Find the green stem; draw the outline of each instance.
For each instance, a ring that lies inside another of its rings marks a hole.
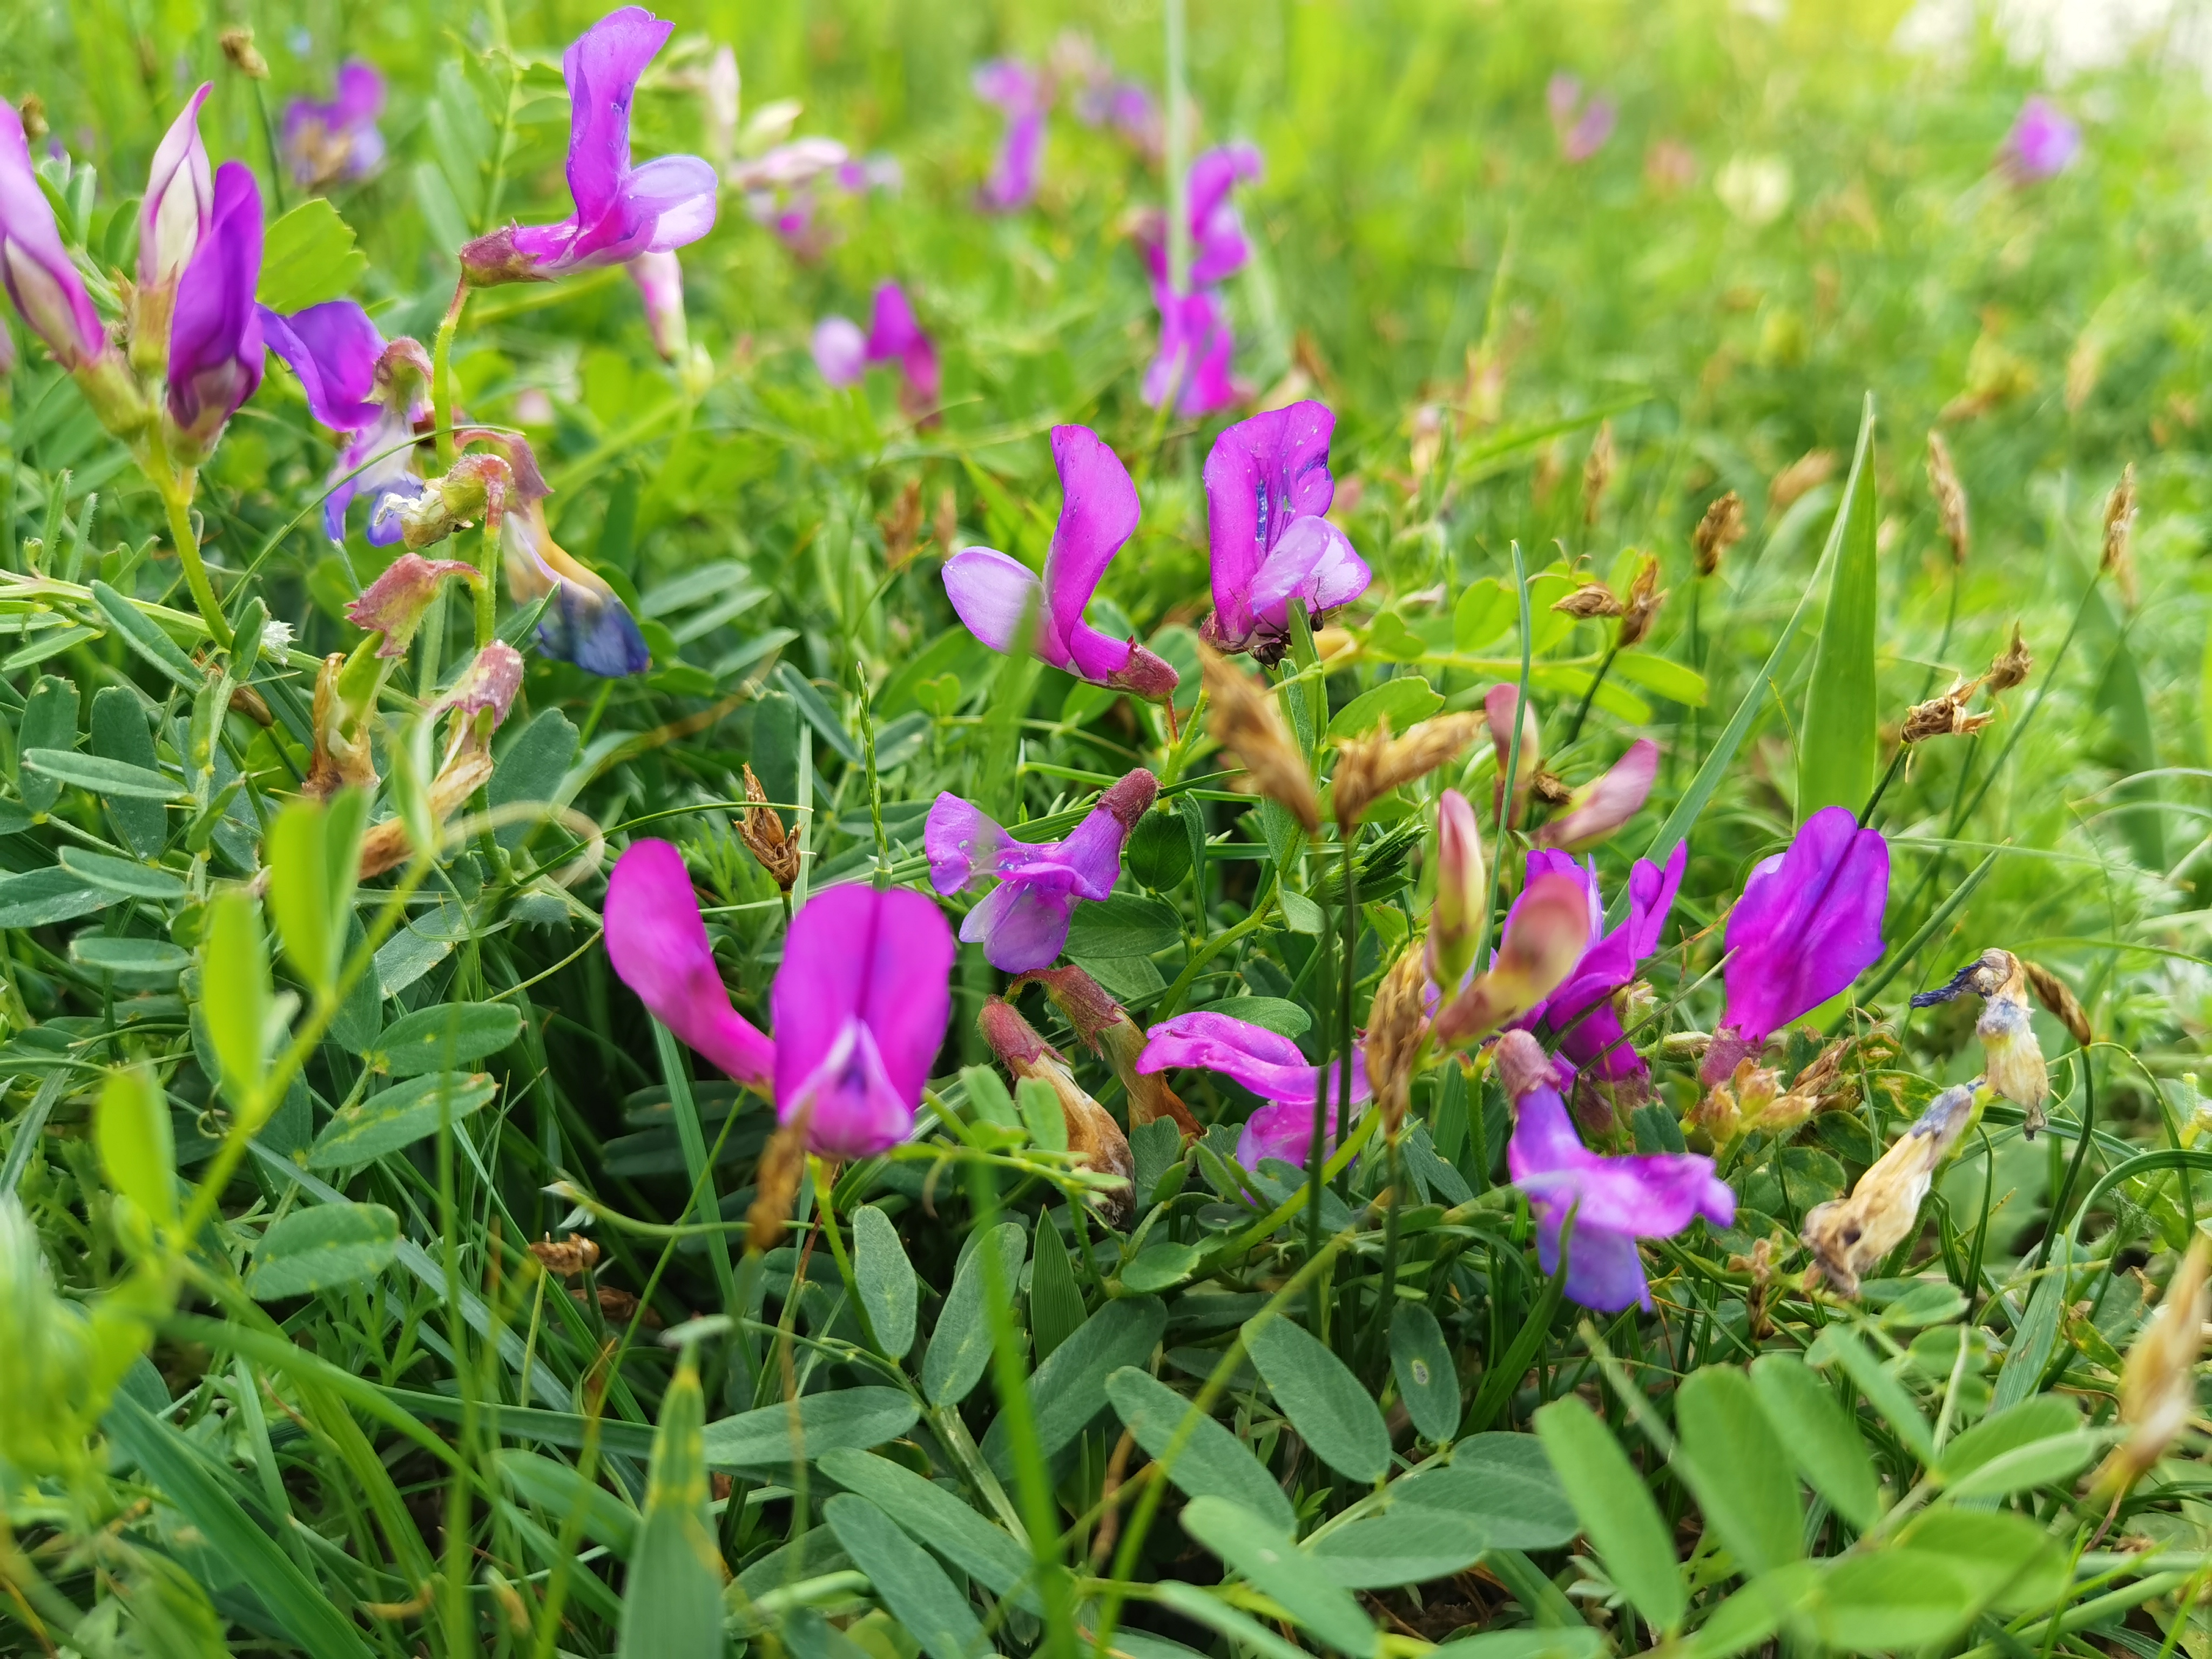
[[[465,277],[458,282],[453,298],[441,322],[434,338],[433,359],[433,399],[437,455],[441,465],[450,469],[457,455],[453,433],[454,399],[451,365],[451,350],[459,320],[471,291]]]
[[[193,492],[193,477],[188,469],[170,476],[166,482],[157,480],[173,544],[180,559],[195,605],[218,647],[228,650],[232,645],[231,630],[210,582],[191,520],[190,506]]]
[[[1564,750],[1576,740],[1589,713],[1597,691],[1620,649],[1617,632],[1613,640],[1608,646],[1559,747]]]
[[[1901,740],[1891,762],[1857,817],[1857,826],[1863,830],[1868,826],[1875,809],[1901,769],[1912,745]]]

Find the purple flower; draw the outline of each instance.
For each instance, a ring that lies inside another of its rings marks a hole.
[[[939,793],[927,817],[924,842],[936,891],[948,896],[990,876],[998,878],[998,887],[969,911],[960,931],[963,940],[982,942],[991,965],[1012,974],[1048,968],[1064,948],[1076,901],[1107,899],[1117,880],[1126,840],[1157,799],[1158,781],[1152,772],[1139,768],[1109,787],[1065,842],[1016,842],[979,807],[950,793]]]
[[[1292,1040],[1252,1023],[1212,1010],[1180,1014],[1146,1030],[1147,1042],[1134,1067],[1141,1074],[1155,1073],[1173,1066],[1188,1066],[1219,1073],[1272,1103],[1256,1109],[1245,1124],[1236,1153],[1240,1164],[1255,1170],[1262,1160],[1273,1158],[1296,1167],[1305,1167],[1310,1155],[1316,1090],[1327,1090],[1328,1146],[1333,1148],[1337,1139],[1340,1066],[1334,1060],[1318,1066],[1307,1060]],[[1370,1097],[1363,1051],[1355,1042],[1352,1059],[1352,1103],[1356,1107]]]
[[[1251,651],[1264,662],[1278,661],[1289,643],[1289,606],[1301,602],[1317,624],[1323,611],[1350,603],[1367,589],[1372,574],[1343,532],[1324,517],[1334,497],[1328,457],[1335,416],[1324,404],[1309,400],[1256,416],[1226,428],[1216,441],[1205,466],[1214,610],[1202,627],[1206,639],[1225,651]]]
[[[410,550],[402,554],[375,579],[346,610],[347,619],[366,630],[385,635],[375,654],[382,658],[403,657],[442,581],[449,578],[475,580],[479,574],[474,566],[460,561],[428,559]]]
[[[1563,156],[1572,164],[1589,160],[1610,138],[1617,124],[1618,110],[1613,100],[1603,94],[1593,94],[1585,105],[1582,82],[1572,74],[1562,73],[1553,76],[1547,88],[1547,102]]]
[[[627,269],[639,290],[655,349],[664,360],[672,362],[686,354],[688,336],[681,264],[672,249],[643,253],[628,263]]]
[[[1634,981],[1638,965],[1656,950],[1686,866],[1686,843],[1678,843],[1663,870],[1644,860],[1637,860],[1631,874],[1629,916],[1607,933],[1595,872],[1563,851],[1537,849],[1528,854],[1525,878],[1531,888],[1543,876],[1559,876],[1580,883],[1587,894],[1589,916],[1589,944],[1564,981],[1520,1022],[1556,1037],[1558,1050],[1578,1072],[1594,1080],[1613,1083],[1644,1079],[1648,1074],[1644,1062],[1627,1043],[1612,1000],[1614,994]],[[1520,906],[1517,902],[1506,923],[1510,928]]]
[[[1583,1145],[1556,1085],[1549,1059],[1529,1034],[1515,1030],[1501,1036],[1497,1049],[1498,1073],[1513,1105],[1516,1120],[1507,1152],[1510,1179],[1528,1198],[1538,1224],[1538,1259],[1547,1273],[1558,1271],[1563,1225],[1573,1217],[1565,1293],[1581,1306],[1607,1312],[1653,1305],[1636,1241],[1674,1237],[1700,1215],[1721,1228],[1732,1224],[1736,1203],[1732,1190],[1715,1176],[1711,1159],[1691,1153],[1609,1158],[1593,1153]]]
[[[1161,342],[1142,383],[1141,395],[1148,407],[1172,406],[1176,415],[1199,420],[1241,402],[1249,391],[1233,377],[1234,336],[1222,304],[1213,291],[1202,289],[1176,299],[1163,281],[1153,283],[1153,297],[1161,314]]]
[[[1887,842],[1878,831],[1860,829],[1848,807],[1824,807],[1804,822],[1787,850],[1757,865],[1728,921],[1724,1015],[1700,1069],[1709,1085],[1731,1076],[1741,1059],[1759,1054],[1770,1035],[1844,990],[1882,954],[1881,921],[1888,888],[1889,860]]]
[[[416,422],[429,416],[430,359],[418,343],[404,337],[387,343],[359,303],[340,299],[307,307],[289,317],[259,307],[264,341],[299,377],[314,420],[349,436],[331,474],[324,503],[325,532],[333,542],[343,542],[347,513],[353,500],[365,496],[371,501],[369,541],[387,546],[402,534],[395,515],[382,509],[388,500],[412,500],[421,495],[422,483],[415,471]]]
[[[927,420],[937,403],[941,387],[940,370],[933,340],[920,326],[899,283],[886,281],[875,291],[870,330],[864,335],[851,319],[833,314],[817,325],[811,347],[817,369],[831,386],[842,388],[859,382],[869,365],[896,364],[901,375],[900,404],[912,419]]]
[[[633,168],[629,153],[630,111],[638,78],[672,30],[672,25],[635,5],[622,7],[594,24],[567,51],[562,67],[573,105],[567,172],[574,209],[570,217],[553,225],[504,228],[468,243],[459,252],[465,282],[480,286],[514,281],[547,280],[573,270],[628,261],[647,252],[671,251],[700,239],[714,223],[718,182],[713,166],[696,155],[666,155]]]
[[[195,465],[211,451],[229,416],[258,387],[264,371],[262,324],[254,296],[261,264],[263,223],[259,190],[249,168],[240,162],[227,161],[216,172],[213,217],[178,281],[167,362],[167,412],[173,431],[173,453],[184,465]]]
[[[811,344],[813,359],[822,377],[833,387],[843,388],[858,383],[864,375],[867,362],[867,338],[855,323],[840,314],[823,318],[816,326]]]
[[[1240,143],[1205,150],[1193,161],[1188,174],[1187,209],[1192,260],[1188,281],[1194,289],[1214,286],[1239,272],[1249,258],[1249,246],[1232,196],[1236,185],[1256,181],[1262,174],[1262,161],[1258,149],[1249,143]],[[1147,265],[1157,283],[1165,282],[1169,273],[1164,222],[1157,216],[1139,233]]]
[[[682,854],[668,842],[647,839],[635,842],[620,855],[609,878],[604,915],[606,950],[617,974],[670,1030],[738,1082],[761,1090],[768,1086],[774,1074],[775,1051],[768,1037],[733,1010],[716,966]]]
[[[1156,158],[1163,147],[1163,121],[1158,100],[1144,85],[1131,80],[1109,78],[1086,84],[1078,94],[1073,104],[1076,115],[1086,126],[1109,128],[1148,158]]]
[[[980,190],[980,202],[988,210],[1001,213],[1028,206],[1037,188],[1049,94],[1044,78],[1030,67],[1013,59],[995,59],[977,66],[972,82],[976,94],[1004,113],[1007,125],[991,173]]]
[[[2081,132],[2077,124],[2046,99],[2037,94],[2025,100],[2005,140],[2002,154],[2002,164],[2016,180],[2027,182],[2048,179],[2065,170],[2081,149]]]
[[[1656,780],[1658,756],[1657,745],[1648,739],[1638,738],[1614,766],[1595,781],[1573,792],[1562,811],[1538,829],[1537,843],[1572,853],[1584,851],[1607,839],[1634,817],[1646,802]]]
[[[154,156],[139,213],[138,287],[143,292],[173,287],[203,238],[210,233],[214,212],[214,186],[210,161],[197,125],[198,114],[211,91],[211,83],[203,83],[188,100],[163,137]]]
[[[0,279],[26,323],[40,336],[63,368],[75,373],[112,354],[106,331],[61,240],[53,211],[36,179],[21,118],[13,107],[0,100]]]
[[[981,547],[968,548],[946,562],[943,574],[948,597],[963,623],[986,645],[1001,653],[1010,649],[1024,616],[1036,610],[1036,653],[1044,661],[1091,681],[1121,689],[1156,702],[1170,696],[1179,680],[1171,665],[1133,640],[1117,642],[1085,623],[1082,613],[1115,556],[1135,532],[1140,511],[1138,495],[1124,465],[1096,433],[1083,426],[1054,427],[1051,441],[1065,498],[1042,580],[1029,568],[1002,552]]]
[[[348,59],[338,70],[334,98],[327,102],[302,98],[289,100],[284,112],[281,147],[288,167],[297,184],[312,190],[338,180],[352,181],[366,178],[382,163],[386,145],[376,123],[386,105],[386,80],[374,67],[359,59]]]

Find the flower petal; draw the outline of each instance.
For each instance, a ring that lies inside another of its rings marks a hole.
[[[931,808],[925,825],[924,847],[930,866],[933,885],[939,894],[950,894],[965,888],[977,877],[995,874],[1008,839],[1003,829],[977,806],[950,793],[940,793]]]
[[[1113,558],[1135,532],[1141,512],[1138,495],[1125,467],[1109,447],[1090,428],[1068,424],[1053,428],[1052,447],[1063,490],[1063,504],[1047,560],[1043,579],[1052,626],[1058,637],[1072,647],[1085,608]],[[1103,670],[1084,664],[1081,653],[1073,656],[1076,667],[1088,678],[1101,678],[1126,662],[1127,646],[1119,647],[1120,659]],[[1088,630],[1085,651],[1097,659],[1103,636]]]
[[[1301,1170],[1309,1167],[1313,1127],[1314,1108],[1310,1099],[1302,1103],[1276,1103],[1255,1109],[1243,1127],[1236,1149],[1237,1162],[1246,1170],[1257,1171],[1264,1160],[1275,1159]],[[1333,1094],[1327,1108],[1327,1129],[1324,1156],[1334,1150],[1339,1139],[1339,1109]]]
[[[732,1009],[717,969],[681,853],[667,842],[648,839],[632,842],[611,872],[604,911],[607,952],[617,975],[671,1031],[742,1085],[764,1088],[775,1067],[770,1040]]]
[[[338,431],[355,432],[374,422],[384,410],[374,397],[376,370],[386,343],[360,304],[343,298],[314,305],[287,316],[258,306],[264,345],[290,367],[303,386],[312,416],[320,424]]]
[[[989,963],[1006,973],[1031,972],[1052,966],[1065,947],[1075,899],[1056,883],[1041,884],[1011,875],[972,909],[963,921],[959,937],[969,942],[981,942]]]
[[[918,1100],[943,1037],[951,1007],[950,977],[955,951],[951,931],[933,900],[909,890],[883,890],[849,884],[823,890],[799,911],[787,935],[783,960],[771,993],[776,1042],[776,1096],[781,1113],[832,1054],[850,1018],[866,1024],[891,1089],[908,1106]]]
[[[1729,918],[1724,940],[1730,955],[1723,975],[1727,994],[1724,1023],[1754,1044],[1842,991],[1882,953],[1881,927],[1888,885],[1888,848],[1879,831],[1859,829],[1850,808],[1832,805],[1808,818],[1784,854],[1766,860],[1754,870]]]
[[[1001,653],[1011,651],[1024,616],[1036,609],[1041,636],[1048,628],[1042,607],[1042,585],[1037,576],[1021,562],[995,550],[974,546],[963,550],[945,563],[942,574],[948,599],[964,625],[985,645]],[[1051,640],[1039,638],[1036,654],[1055,667],[1070,666],[1064,652],[1054,652]]]
[[[1565,811],[1543,825],[1536,836],[1540,844],[1578,853],[1597,844],[1626,824],[1642,808],[1656,781],[1658,757],[1657,745],[1647,738],[1638,738],[1614,766],[1594,782],[1576,792]]]
[[[672,31],[673,23],[655,17],[641,6],[628,5],[614,10],[592,26],[565,52],[562,67],[571,100],[571,129],[567,166],[568,179],[580,222],[596,221],[613,208],[630,167],[629,131],[632,104],[638,79]]]

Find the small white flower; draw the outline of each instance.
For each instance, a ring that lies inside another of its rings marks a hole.
[[[281,663],[295,641],[295,633],[291,623],[270,618],[264,623],[258,650],[263,657]]]

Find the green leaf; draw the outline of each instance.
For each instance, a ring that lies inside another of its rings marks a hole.
[[[1688,1601],[1669,1534],[1643,1479],[1600,1419],[1578,1398],[1570,1395],[1537,1409],[1534,1419],[1535,1429],[1582,1523],[1614,1583],[1656,1631],[1670,1631],[1679,1626]]]
[[[1817,1580],[1819,1569],[1814,1563],[1800,1560],[1751,1581],[1722,1603],[1687,1641],[1683,1659],[1727,1659],[1766,1643],[1794,1614]]]
[[[824,1519],[855,1565],[868,1576],[878,1600],[931,1659],[970,1659],[987,1647],[983,1630],[963,1594],[953,1585],[941,1567],[885,1513],[865,1498],[848,1493],[831,1498],[823,1507]]]
[[[1540,1439],[1529,1434],[1490,1431],[1470,1436],[1456,1443],[1450,1463],[1426,1468],[1393,1482],[1386,1490],[1394,1505],[1449,1510],[1480,1523],[1492,1549],[1548,1550],[1569,1544],[1581,1529],[1572,1505]]]
[[[146,986],[173,984],[190,963],[189,951],[165,939],[119,937],[86,933],[70,941],[70,959],[92,971],[112,974],[126,984]]]
[[[1956,1500],[1999,1496],[2069,1480],[2107,1444],[2112,1435],[2099,1430],[2077,1430],[2011,1448],[1980,1463],[1950,1486],[1949,1493]]]
[[[1451,1352],[1438,1322],[1425,1304],[1400,1305],[1391,1316],[1390,1348],[1393,1375],[1415,1426],[1423,1437],[1439,1443],[1449,1442],[1460,1426],[1462,1403],[1458,1378]]]
[[[33,814],[46,814],[58,798],[63,780],[27,764],[32,752],[66,751],[76,740],[80,707],[78,691],[72,680],[44,674],[34,682],[26,701],[15,737],[24,763],[16,779],[22,800]]]
[[[327,805],[305,798],[286,807],[273,823],[268,836],[269,902],[289,956],[305,984],[319,994],[334,994],[357,878],[359,843],[368,806],[367,793],[355,787],[339,790]]]
[[[372,1069],[386,1072],[395,1078],[408,1078],[486,1060],[507,1048],[520,1035],[522,1024],[521,1011],[512,1002],[471,1002],[436,1005],[404,1016],[386,1029],[368,1059]]]
[[[158,669],[182,690],[196,693],[206,679],[179,646],[151,618],[146,616],[135,604],[106,582],[95,580],[89,584],[91,594],[124,641],[143,659]]]
[[[1190,1401],[1137,1366],[1116,1370],[1108,1379],[1107,1392],[1115,1411],[1144,1451],[1156,1462],[1163,1460],[1174,1437],[1188,1418],[1192,1418],[1191,1432],[1168,1472],[1168,1478],[1188,1497],[1218,1496],[1239,1504],[1272,1528],[1287,1534],[1296,1528],[1296,1513],[1279,1484],[1238,1437],[1209,1415],[1191,1416]]]
[[[577,1468],[534,1452],[508,1447],[495,1454],[501,1479],[520,1500],[535,1505],[557,1522],[580,1510],[583,1534],[626,1559],[635,1547],[639,1516],[636,1509],[603,1486],[585,1482]]]
[[[1373,731],[1380,720],[1388,718],[1393,733],[1400,735],[1440,708],[1445,700],[1421,677],[1401,674],[1353,698],[1328,720],[1327,740],[1339,744]]]
[[[558,708],[548,708],[537,714],[504,746],[486,789],[487,800],[493,809],[524,802],[553,802],[580,747],[578,730]],[[499,844],[510,849],[520,846],[536,826],[525,821],[502,824],[495,833]]]
[[[26,749],[22,758],[27,770],[52,780],[87,789],[98,796],[168,802],[190,799],[190,790],[181,780],[173,780],[159,772],[97,755],[55,749]]]
[[[1880,1514],[1880,1486],[1867,1449],[1854,1419],[1843,1410],[1832,1389],[1793,1354],[1769,1353],[1753,1361],[1749,1372],[1759,1407],[1801,1476],[1850,1525],[1863,1532],[1873,1525]]]
[[[115,902],[113,891],[90,884],[83,877],[58,866],[0,878],[0,928],[29,928],[74,919],[105,908]]]
[[[1030,1553],[1006,1532],[991,1523],[947,1490],[884,1455],[844,1449],[826,1453],[817,1460],[820,1471],[840,1486],[875,1504],[908,1534],[955,1567],[1000,1595],[1012,1594],[1030,1574],[1034,1563]],[[1042,1609],[1034,1588],[1023,1588],[1014,1601],[1036,1615]]]
[[[1486,1632],[1439,1645],[1424,1659],[1595,1659],[1603,1648],[1603,1638],[1599,1632],[1584,1625],[1561,1628],[1520,1628]]]
[[[272,1224],[263,1236],[246,1283],[250,1294],[261,1300],[279,1300],[370,1279],[391,1264],[398,1251],[400,1228],[396,1212],[380,1205],[348,1202],[324,1204],[293,1212]]]
[[[1015,1094],[1018,1112],[1031,1144],[1047,1152],[1065,1152],[1068,1144],[1066,1115],[1056,1091],[1049,1081],[1038,1078],[1023,1078],[1018,1081]]]
[[[1315,1571],[1311,1558],[1296,1547],[1287,1536],[1240,1505],[1217,1496],[1194,1498],[1182,1510],[1183,1528],[1319,1640],[1346,1654],[1367,1655],[1376,1650],[1376,1634],[1370,1620],[1349,1592]]]
[[[1831,534],[1832,559],[1823,617],[1797,735],[1797,821],[1832,805],[1860,811],[1872,789],[1878,749],[1875,639],[1878,620],[1877,508],[1874,459],[1874,398],[1868,393],[1851,468]]]
[[[1858,1654],[1923,1648],[1948,1640],[1974,1616],[1973,1586],[1968,1576],[1943,1558],[1915,1551],[1893,1549],[1843,1557],[1820,1577],[1813,1593],[1801,1604],[1801,1613],[1812,1634],[1826,1647]]]
[[[1175,908],[1162,901],[1126,892],[1115,892],[1102,902],[1080,903],[1075,910],[1066,949],[1069,956],[1117,958],[1142,957],[1174,947],[1182,941],[1182,919]]]
[[[270,980],[258,906],[241,890],[219,892],[208,904],[201,977],[203,1013],[227,1091],[239,1112],[252,1117],[261,1109],[260,1094],[266,1073],[266,1044],[271,1006]]]
[[[1027,1237],[1018,1223],[1000,1223],[960,1264],[931,1337],[920,1376],[923,1392],[933,1406],[954,1406],[963,1401],[979,1382],[990,1358],[992,1339],[983,1305],[983,1285],[980,1249],[996,1246],[1001,1252],[1002,1285],[1016,1284],[1027,1248]]]
[[[1195,1586],[1169,1578],[1159,1583],[1154,1589],[1155,1600],[1175,1613],[1230,1638],[1236,1646],[1231,1650],[1248,1650],[1264,1659],[1308,1659],[1307,1650],[1284,1638],[1279,1632]],[[1133,1659],[1144,1659],[1140,1650],[1132,1648]]]
[[[1454,650],[1460,654],[1471,654],[1498,640],[1514,626],[1518,614],[1517,599],[1509,586],[1495,578],[1483,578],[1469,584],[1461,595],[1454,609]]]
[[[489,1075],[455,1071],[422,1075],[338,1109],[314,1141],[306,1159],[309,1169],[349,1168],[368,1164],[439,1132],[441,1121],[458,1122],[490,1102],[497,1086]]]
[[[2063,1597],[2072,1574],[2067,1553],[2054,1537],[2024,1515],[1973,1511],[1941,1504],[1916,1518],[1897,1540],[1898,1549],[1935,1558],[1971,1585],[1977,1606],[1990,1606],[2005,1613],[2044,1612]]]
[[[94,1121],[96,1148],[110,1185],[156,1224],[166,1226],[175,1222],[175,1164],[172,1123],[166,1096],[149,1067],[136,1066],[111,1072],[100,1097]]]
[[[902,1437],[919,1420],[920,1411],[911,1396],[902,1389],[872,1385],[803,1396],[797,1402],[798,1448],[808,1459],[840,1449],[863,1450]],[[715,1469],[764,1468],[788,1471],[794,1460],[791,1405],[777,1404],[719,1419],[705,1425],[705,1454],[708,1465]]]
[[[1120,1277],[1122,1287],[1129,1292],[1152,1295],[1170,1289],[1188,1278],[1204,1259],[1204,1252],[1195,1245],[1170,1243],[1152,1243],[1123,1267]]]
[[[1474,1519],[1439,1509],[1408,1505],[1352,1522],[1327,1532],[1305,1547],[1315,1561],[1337,1584],[1350,1590],[1429,1583],[1467,1570],[1490,1547],[1487,1531]]]
[[[1995,1459],[2035,1443],[2069,1434],[2080,1427],[2080,1409],[2069,1397],[2055,1394],[2039,1395],[1990,1414],[1949,1441],[1934,1468],[1946,1482],[1954,1482]]]
[[[71,846],[60,850],[60,866],[94,885],[112,892],[166,902],[184,899],[189,890],[179,874],[156,865],[114,856]]]
[[[136,689],[113,685],[104,688],[93,699],[88,738],[92,753],[149,771],[158,769],[158,758],[147,719]],[[126,848],[144,860],[158,857],[166,845],[168,830],[167,810],[162,804],[127,798],[114,798],[106,802],[108,815]]]
[[[1831,1360],[1838,1361],[1875,1410],[1923,1463],[1934,1463],[1936,1454],[1933,1435],[1903,1383],[1877,1360],[1856,1334],[1844,1325],[1832,1323],[1826,1327],[1807,1353],[1810,1362],[1824,1367]]]
[[[1085,1308],[1069,1254],[1057,1227],[1047,1215],[1039,1217],[1032,1253],[1030,1297],[1030,1324],[1036,1357],[1042,1364],[1085,1321]]]
[[[1349,1479],[1366,1483],[1381,1480],[1389,1470],[1389,1433],[1370,1394],[1337,1356],[1306,1330],[1287,1318],[1276,1318],[1263,1325],[1246,1327],[1247,1345],[1254,1363],[1286,1417],[1320,1460]]]
[[[1781,1442],[1766,1420],[1747,1376],[1731,1365],[1705,1366],[1682,1381],[1677,1393],[1676,1417],[1682,1449],[1675,1462],[1698,1499],[1706,1518],[1747,1577],[1778,1567],[1801,1556],[1803,1518],[1795,1477]]]
[[[726,1651],[721,1595],[724,1574],[708,1504],[709,1487],[702,1449],[703,1397],[695,1360],[687,1348],[663,1400],[650,1462],[646,1498],[624,1589],[617,1652],[619,1659],[721,1659]]]
[[[1048,1461],[1074,1439],[1108,1406],[1107,1379],[1115,1370],[1146,1361],[1160,1341],[1167,1319],[1165,1305],[1153,1297],[1136,1296],[1108,1302],[1035,1369],[1027,1386],[1039,1449]],[[1006,1419],[1002,1413],[980,1444],[985,1459],[1002,1480],[1012,1480],[1014,1468]]]
[[[866,1204],[852,1213],[855,1281],[878,1345],[888,1357],[900,1360],[910,1351],[915,1338],[917,1303],[916,1277],[893,1224],[879,1207]]]
[[[264,236],[263,256],[257,290],[258,302],[283,314],[346,295],[368,268],[367,257],[355,247],[355,234],[325,198],[310,197],[268,226]]]
[[[1146,887],[1163,893],[1176,888],[1194,866],[1194,851],[1188,829],[1178,815],[1159,811],[1148,811],[1140,818],[1131,835],[1127,851],[1127,867],[1132,876]]]
[[[1708,684],[1704,677],[1692,669],[1668,659],[1631,650],[1617,655],[1611,672],[1647,689],[1668,700],[1687,707],[1704,708],[1708,701]]]

